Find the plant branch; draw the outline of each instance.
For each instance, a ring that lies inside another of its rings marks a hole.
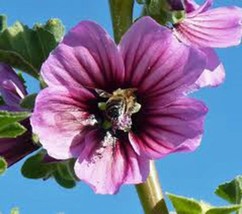
[[[132,24],[133,20],[133,12],[134,0],[109,0],[110,11],[111,15],[115,42],[118,44],[120,40],[123,35],[128,29]]]
[[[154,161],[150,161],[150,174],[145,182],[141,184],[136,185],[136,190],[140,199],[140,201],[143,207],[145,214],[169,214],[169,212],[166,205],[159,181],[157,172],[155,166]]]

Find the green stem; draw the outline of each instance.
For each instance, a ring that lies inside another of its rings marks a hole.
[[[145,183],[140,184],[136,185],[136,190],[140,199],[140,201],[143,207],[145,214],[169,214],[162,192],[161,187],[159,183],[158,175],[155,166],[154,161],[151,161],[150,166],[150,174],[147,179]]]
[[[120,40],[123,35],[128,29],[132,24],[133,20],[133,12],[134,0],[109,0],[110,11],[112,19],[112,23],[113,27],[114,35],[115,42],[118,44]]]

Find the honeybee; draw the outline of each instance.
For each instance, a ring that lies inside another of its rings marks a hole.
[[[120,89],[115,90],[112,94],[99,89],[96,90],[100,97],[105,98],[108,100],[104,103],[100,103],[99,108],[100,106],[100,109],[105,111],[105,114],[108,120],[112,121],[116,121],[121,117],[125,115],[131,117],[132,114],[136,113],[140,110],[141,106],[137,101],[136,98],[135,93],[136,89],[132,88],[124,89]]]

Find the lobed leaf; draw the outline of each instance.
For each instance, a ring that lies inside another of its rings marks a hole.
[[[217,195],[230,203],[235,204],[241,204],[242,198],[242,176],[237,176],[236,178],[231,181],[227,182],[223,184],[219,185],[215,191],[215,195],[216,193]]]
[[[4,111],[0,111],[0,128],[6,125],[10,125],[9,124],[21,121],[29,117],[30,115],[30,113],[28,112],[12,112]]]
[[[0,138],[15,138],[22,135],[23,134],[28,130],[25,127],[18,123],[11,123],[9,124],[8,124],[4,126],[0,126]]]
[[[19,123],[18,122],[23,120],[29,117],[31,113],[27,112],[16,112],[0,111],[0,138],[14,138],[21,135],[26,132],[27,129]]]
[[[177,213],[178,214],[203,214],[202,209],[202,208],[199,202],[193,199],[175,195],[173,194],[167,194],[167,195],[171,201]]]
[[[60,171],[56,170],[53,175],[54,175],[54,177],[57,183],[61,186],[65,188],[74,188],[76,185],[76,181],[72,179],[72,180],[67,179],[61,175],[63,174],[60,173]]]
[[[42,151],[27,159],[24,163],[21,169],[21,172],[24,177],[32,179],[38,179],[40,178],[47,179],[51,173],[52,169],[49,165],[45,164],[43,164],[43,159],[46,154],[46,153]]]
[[[228,206],[216,208],[212,208],[205,213],[207,214],[229,214],[237,211],[242,207],[238,205],[233,205],[235,206]]]
[[[215,207],[208,204],[202,201],[198,201],[194,199],[184,197],[175,195],[173,194],[167,194],[173,205],[175,209],[177,214],[229,214],[238,211],[242,207],[239,205],[227,206],[219,207]]]
[[[0,26],[2,30],[0,33],[0,61],[8,64],[15,68],[19,69],[31,75],[36,78],[40,77],[39,76],[39,71],[42,64],[48,56],[51,51],[55,48],[63,36],[64,32],[64,28],[60,20],[56,19],[51,19],[44,25],[35,25],[32,29],[25,25],[17,21],[13,26],[7,27],[6,22],[6,17],[1,16],[0,21]]]
[[[74,174],[73,168],[74,166],[74,161],[72,160],[60,161],[46,162],[44,159],[47,153],[43,150],[41,151],[35,155],[27,159],[23,165],[21,171],[24,177],[32,179],[41,179],[45,180],[50,178],[53,177],[58,184],[65,188],[72,188],[76,186],[76,180],[77,180]]]

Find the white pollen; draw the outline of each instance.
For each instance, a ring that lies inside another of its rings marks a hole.
[[[84,126],[88,126],[89,125],[93,126],[98,123],[98,122],[95,117],[94,115],[90,115],[87,119],[82,121],[82,123]]]

